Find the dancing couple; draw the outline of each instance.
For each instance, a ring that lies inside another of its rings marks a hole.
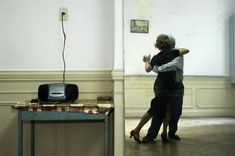
[[[189,53],[189,50],[185,48],[175,48],[175,39],[171,36],[164,34],[162,34],[157,37],[157,39],[154,47],[160,50],[159,54],[154,55],[152,59],[151,59],[150,55],[144,55],[143,60],[145,64],[145,71],[148,72],[153,71],[157,73],[157,77],[155,81],[153,89],[154,89],[155,97],[151,101],[150,107],[146,113],[142,117],[135,129],[130,132],[130,138],[133,137],[136,142],[141,143],[147,143],[154,142],[154,140],[157,136],[160,128],[163,122],[163,130],[161,136],[162,142],[165,143],[169,142],[169,139],[178,140],[182,139],[176,134],[178,127],[178,122],[180,117],[182,113],[183,97],[184,93],[183,76],[183,55]],[[141,128],[152,118],[151,124],[148,130],[147,134],[141,142],[140,138],[140,135],[139,135]],[[169,131],[167,134],[167,128],[169,125]]]

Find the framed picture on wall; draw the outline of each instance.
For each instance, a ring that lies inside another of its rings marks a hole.
[[[131,33],[148,33],[149,29],[149,20],[136,20],[132,19],[130,25],[130,29]]]

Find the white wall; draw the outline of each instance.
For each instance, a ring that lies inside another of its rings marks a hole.
[[[163,0],[134,0],[130,1],[124,1],[125,5],[124,35],[125,59],[125,75],[140,75],[145,74],[144,67],[142,60],[142,56],[145,54],[155,55],[156,51],[153,45],[158,35],[162,33],[172,34],[176,39],[177,47],[185,47],[191,50],[191,53],[185,56],[185,75],[199,75],[222,76],[227,76],[229,73],[229,18],[234,12],[235,4],[235,0]],[[144,34],[130,33],[130,19],[144,19],[150,22],[148,34]]]
[[[0,11],[1,24],[0,35],[0,51],[1,55],[0,60],[0,70],[4,71],[15,70],[63,70],[62,53],[63,37],[61,29],[61,24],[58,13],[60,7],[68,7],[69,15],[69,20],[65,24],[65,30],[67,34],[67,43],[65,52],[67,68],[69,70],[98,69],[112,69],[113,65],[113,54],[114,44],[113,40],[114,36],[114,1],[98,0],[49,0],[1,0]]]
[[[113,27],[115,27],[114,48],[114,68],[117,69],[123,69],[124,54],[123,53],[123,0],[114,0],[115,6],[114,16],[115,22],[114,20],[115,26]]]

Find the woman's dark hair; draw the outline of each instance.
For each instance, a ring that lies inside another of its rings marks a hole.
[[[168,35],[164,34],[160,34],[157,38],[155,45],[155,47],[159,49],[160,50],[168,50],[172,48],[172,41],[170,39]]]

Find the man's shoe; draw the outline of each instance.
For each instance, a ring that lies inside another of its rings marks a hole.
[[[176,140],[180,141],[182,139],[177,135],[169,135],[169,139]]]
[[[142,141],[142,143],[151,143],[155,142],[153,138],[149,138],[148,136],[145,136]]]

